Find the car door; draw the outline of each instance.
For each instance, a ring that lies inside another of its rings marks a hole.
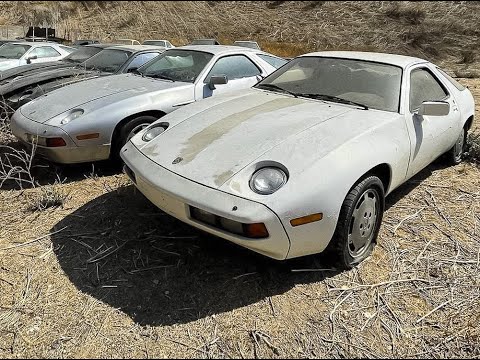
[[[52,61],[55,61],[61,58],[62,56],[59,52],[52,47],[50,46],[41,46],[33,49],[28,53],[30,54],[26,54],[26,59],[30,58],[30,62],[33,63],[40,63]]]
[[[236,90],[248,88],[256,84],[262,77],[266,76],[265,71],[249,57],[243,54],[235,54],[221,57],[216,61],[200,84],[200,89],[196,90],[196,99],[207,98],[213,95],[221,94]],[[210,88],[208,84],[213,75],[217,76],[226,75],[228,80],[227,84],[215,85],[214,89]]]
[[[460,114],[455,100],[448,90],[429,67],[425,65],[420,65],[411,69],[407,80],[408,91],[405,115],[410,137],[411,146],[410,163],[407,175],[409,177],[420,171],[438,157],[450,149],[458,136],[460,123]],[[424,101],[444,101],[450,103],[450,110],[447,116],[432,116],[420,115],[417,113],[420,106]]]

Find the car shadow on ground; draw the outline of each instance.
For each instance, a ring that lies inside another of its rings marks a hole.
[[[296,285],[321,281],[339,273],[330,267],[328,271],[298,272],[292,270],[329,268],[328,261],[318,255],[283,261],[272,260],[200,231],[169,216],[158,209],[131,185],[123,187],[94,199],[63,219],[51,229],[53,245],[55,253],[64,272],[78,289],[126,313],[136,322],[142,325],[168,325],[185,323],[246,306],[275,295],[284,293]],[[419,174],[387,198],[387,209],[412,190],[431,174],[432,166]]]

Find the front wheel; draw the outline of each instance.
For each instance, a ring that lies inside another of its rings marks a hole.
[[[368,176],[354,185],[344,200],[335,232],[330,244],[325,251],[331,254],[335,260],[336,266],[340,269],[350,269],[364,260],[371,254],[375,245],[383,215],[385,204],[385,197],[383,184],[379,178],[375,176]]]
[[[117,134],[116,138],[112,139],[112,143],[111,156],[112,160],[120,161],[120,150],[131,138],[144,129],[152,123],[158,119],[153,116],[140,116],[127,122],[122,126]]]

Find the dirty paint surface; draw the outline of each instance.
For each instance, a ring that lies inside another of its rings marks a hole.
[[[255,116],[295,105],[301,104],[303,101],[295,98],[285,97],[277,98],[267,102],[240,112],[228,116],[214,123],[192,136],[185,142],[185,146],[181,151],[179,156],[183,158],[183,164],[186,164],[193,160],[200,152],[213,142],[243,122]]]

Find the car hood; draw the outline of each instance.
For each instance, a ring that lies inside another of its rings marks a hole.
[[[221,99],[206,110],[193,115],[185,121],[176,122],[175,112],[161,119],[174,124],[162,134],[150,142],[142,144],[138,136],[134,142],[144,154],[158,164],[177,174],[210,187],[219,188],[230,178],[261,156],[265,158],[275,147],[281,147],[294,137],[296,142],[301,142],[302,136],[316,130],[319,137],[336,137],[332,129],[336,118],[344,118],[350,114],[364,116],[365,111],[353,107],[263,92],[251,89],[225,101]],[[343,121],[349,125],[336,130],[344,140],[349,137],[354,137],[360,132],[374,125],[374,122],[360,122],[363,129],[352,125],[353,121]],[[339,145],[331,140],[330,145],[320,149],[326,153]],[[284,160],[272,158],[273,162]],[[318,156],[318,152],[310,155]],[[322,132],[322,128],[328,129]]]
[[[185,83],[173,82],[158,80],[137,76],[130,74],[121,74],[95,78],[75,83],[48,93],[31,101],[20,108],[22,115],[36,122],[44,123],[54,117],[74,108],[79,107],[96,100],[103,99],[104,103],[97,105],[100,107],[114,102],[124,98],[125,95],[134,96],[167,89],[185,85]]]
[[[67,67],[72,67],[76,65],[74,64],[61,61],[53,61],[55,62],[36,63],[34,64],[22,65],[14,68],[8,69],[0,73],[0,85],[2,85],[17,78],[22,76],[26,76],[31,74],[48,70]]]
[[[31,71],[22,73],[17,76],[12,76],[7,79],[0,80],[0,95],[7,95],[14,93],[18,90],[29,86],[36,85],[40,86],[54,80],[62,78],[67,79],[73,77],[80,79],[89,77],[100,74],[99,72],[79,69],[71,67],[62,66],[58,67],[50,67],[38,69]]]
[[[11,68],[19,65],[19,60],[17,59],[0,59],[0,71],[9,69]]]

